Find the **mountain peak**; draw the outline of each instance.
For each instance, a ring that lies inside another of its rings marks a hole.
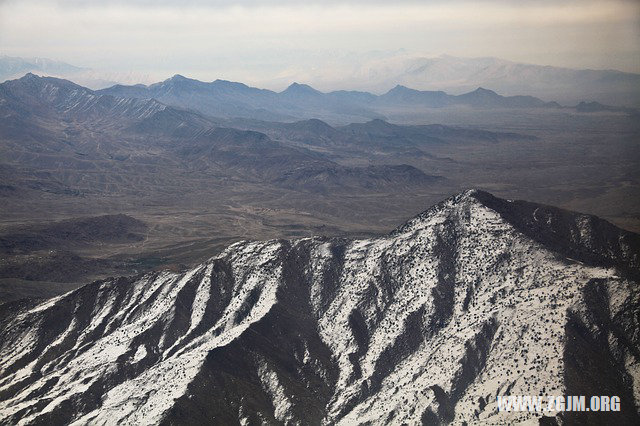
[[[174,75],[167,80],[171,81],[180,81],[191,80],[180,74],[176,74]]]
[[[380,118],[375,118],[364,124],[371,127],[381,127],[388,128],[395,127],[397,126],[393,124]]]
[[[379,118],[376,118],[369,121],[362,123],[353,123],[348,125],[343,128],[351,133],[356,134],[369,134],[389,136],[395,135],[397,133],[399,126],[396,125]]]
[[[417,90],[413,89],[410,88],[403,85],[397,84],[397,85],[388,91],[387,94],[397,93],[414,92],[418,92]]]
[[[476,94],[483,95],[499,96],[496,92],[482,87],[478,87],[477,89],[470,93]]]
[[[397,85],[392,89],[380,97],[396,103],[420,104],[432,107],[441,107],[447,105],[451,96],[442,91],[423,91],[414,89],[401,85]]]
[[[172,85],[190,83],[203,83],[198,80],[192,79],[184,76],[180,74],[176,74],[171,77],[159,83],[157,83],[151,86],[160,85]]]
[[[325,122],[321,120],[316,118],[311,119],[299,121],[289,124],[289,127],[314,131],[319,132],[334,131],[335,129],[331,126]]]
[[[471,188],[464,191],[458,195],[461,199],[467,199],[471,198],[478,199],[479,197],[492,196],[494,196],[493,195],[486,191],[479,189],[475,188]]]
[[[30,72],[28,72],[23,76],[12,81],[29,82],[42,82],[46,81],[53,82],[66,82],[70,84],[75,84],[70,81],[52,77],[47,77],[43,76]]]
[[[180,74],[175,74],[175,75],[161,82],[151,84],[148,88],[152,90],[168,91],[172,92],[176,89],[181,89],[188,88],[192,90],[195,90],[206,84],[198,80],[189,78],[184,76]]]
[[[323,94],[317,90],[306,84],[302,84],[294,82],[289,86],[281,93],[285,94],[306,95],[316,95]]]
[[[9,84],[14,85],[27,84],[31,86],[36,85],[47,85],[47,84],[59,87],[63,87],[69,89],[79,89],[84,92],[93,92],[89,89],[68,80],[55,77],[42,76],[29,72],[22,77],[15,80],[10,80],[1,84]]]

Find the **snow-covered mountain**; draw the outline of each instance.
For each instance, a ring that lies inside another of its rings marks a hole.
[[[621,412],[597,413],[566,412],[549,421],[638,424],[640,400],[640,236],[621,230],[598,218],[522,201],[506,201],[480,191],[468,191],[434,206],[384,237],[357,240],[319,238],[236,243],[205,263],[181,274],[166,272],[96,282],[46,302],[20,301],[0,307],[0,424],[396,424],[502,424],[537,419],[542,413],[497,412],[496,395],[619,395]]]

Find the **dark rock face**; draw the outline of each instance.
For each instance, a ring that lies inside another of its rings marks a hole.
[[[26,301],[4,304],[0,313],[0,412],[3,424],[87,424],[261,424],[389,424],[500,424],[539,419],[540,423],[637,424],[640,382],[640,302],[637,277],[637,237],[597,219],[531,203],[502,201],[484,192],[470,191],[440,203],[383,238],[356,240],[318,238],[237,243],[215,258],[182,275],[165,272],[97,282],[39,305]],[[619,395],[622,411],[613,413],[561,413],[497,412],[497,395]]]
[[[634,395],[634,383],[639,377],[632,371],[627,371],[626,363],[640,363],[640,341],[637,331],[640,325],[640,300],[637,287],[630,289],[632,297],[616,306],[621,301],[612,301],[611,298],[617,298],[620,289],[605,280],[593,279],[583,289],[586,308],[582,313],[570,312],[566,326],[567,342],[564,354],[566,368],[565,373],[565,384],[569,395],[585,395],[587,400],[596,395],[619,395],[621,411],[593,413],[575,412],[566,413],[565,420],[581,424],[638,424],[640,420]],[[615,311],[609,309],[613,304]],[[636,329],[635,333],[628,332]]]

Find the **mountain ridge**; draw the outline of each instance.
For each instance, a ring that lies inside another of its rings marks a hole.
[[[379,96],[369,92],[341,90],[328,92],[322,92],[308,85],[294,82],[284,90],[279,92],[247,86],[246,84],[218,80],[208,83],[182,77],[181,82],[184,90],[169,90],[165,88],[173,85],[173,78],[147,86],[128,87],[119,85],[101,90],[98,92],[120,96],[152,97],[173,106],[198,110],[206,114],[230,118],[247,118],[268,119],[272,121],[289,121],[293,118],[301,119],[328,118],[335,119],[341,115],[362,119],[386,119],[385,115],[397,108],[405,109],[409,111],[413,108],[445,108],[464,107],[478,109],[524,109],[573,110],[584,113],[599,111],[621,112],[632,115],[638,115],[637,109],[600,105],[596,108],[584,108],[585,100],[574,106],[562,106],[556,101],[545,101],[530,95],[504,96],[483,87],[457,95],[452,95],[441,90],[435,91],[416,90],[399,84]],[[265,115],[265,111],[269,111],[271,115]]]
[[[541,419],[542,413],[496,411],[497,394],[599,395],[603,392],[620,396],[622,411],[605,413],[565,412],[552,421],[614,421],[618,424],[632,424],[639,419],[637,332],[640,298],[637,281],[621,268],[596,266],[609,252],[592,252],[593,258],[573,259],[528,236],[508,219],[508,212],[527,224],[536,217],[535,211],[474,189],[451,197],[408,221],[389,235],[369,239],[313,238],[234,243],[219,255],[183,274],[159,273],[95,282],[71,293],[40,303],[21,301],[2,306],[0,336],[0,408],[6,423],[21,420],[26,424],[108,422],[176,424],[206,422],[212,418],[225,423],[411,423],[497,424]],[[572,223],[584,223],[584,232],[609,235],[604,240],[617,241],[623,249],[610,253],[619,264],[635,268],[639,248],[629,244],[626,231],[594,225],[578,213],[550,209],[552,228],[535,231],[552,234]],[[574,243],[581,247],[602,239],[577,239]],[[595,368],[587,363],[593,356],[606,360]]]
[[[169,79],[146,86],[140,84],[128,86],[118,84],[105,89],[92,91],[82,88],[96,96],[109,96],[150,102],[154,100],[164,105],[196,112],[209,117],[229,119],[240,118],[289,122],[307,119],[321,119],[340,122],[346,120],[353,122],[376,119],[387,119],[386,114],[410,113],[416,108],[436,109],[447,108],[468,108],[480,110],[491,110],[512,109],[575,111],[579,113],[610,112],[636,116],[638,111],[632,108],[614,107],[602,104],[583,102],[571,107],[562,107],[556,102],[546,102],[530,95],[503,96],[491,90],[480,87],[467,93],[452,95],[442,91],[421,91],[398,85],[384,94],[376,95],[366,92],[347,91],[321,92],[305,84],[293,83],[281,93],[248,86],[243,83],[220,80],[204,82],[177,74]],[[13,85],[34,78],[29,74],[24,78],[3,83]]]
[[[443,91],[422,91],[410,88],[399,84],[385,93],[380,95],[367,92],[339,90],[338,91],[322,92],[308,85],[295,82],[291,83],[285,90],[278,92],[248,86],[244,83],[216,80],[208,83],[182,76],[178,74],[166,80],[146,86],[137,85],[133,86],[116,85],[109,88],[98,90],[102,93],[119,94],[134,87],[145,87],[148,93],[160,98],[165,95],[157,90],[175,84],[191,85],[190,90],[207,90],[223,84],[243,91],[245,95],[251,92],[270,97],[270,100],[284,95],[289,100],[301,97],[308,98],[327,98],[326,100],[337,98],[343,101],[354,102],[361,102],[374,100],[379,103],[383,103],[388,100],[394,101],[405,100],[409,97],[411,103],[423,103],[427,106],[438,107],[460,104],[460,103],[475,106],[483,106],[479,101],[483,98],[491,97],[494,104],[488,106],[543,107],[555,107],[559,104],[552,102],[545,102],[532,96],[516,96],[504,97],[491,90],[480,87],[463,95],[450,95]],[[520,103],[509,102],[514,100],[521,100]],[[508,102],[502,106],[500,101]]]
[[[325,193],[331,189],[344,193],[348,189],[383,190],[397,183],[399,190],[403,191],[445,180],[435,173],[425,173],[414,166],[408,166],[406,160],[390,164],[340,165],[322,153],[308,149],[328,146],[351,150],[373,150],[385,152],[406,152],[413,156],[429,155],[420,149],[431,144],[447,144],[451,138],[467,139],[473,143],[493,142],[504,139],[517,140],[535,140],[530,137],[513,133],[500,133],[435,125],[417,126],[402,126],[375,119],[364,123],[335,128],[318,119],[292,123],[273,123],[268,126],[286,129],[285,139],[303,132],[302,143],[294,147],[281,142],[277,133],[275,139],[250,129],[232,129],[219,120],[208,118],[195,111],[169,106],[152,98],[128,98],[96,92],[65,80],[31,75],[0,84],[0,95],[8,100],[0,106],[7,111],[6,130],[13,129],[17,133],[8,135],[7,143],[15,143],[11,155],[33,148],[23,142],[25,129],[40,133],[34,141],[33,150],[72,155],[71,162],[116,160],[121,161],[138,158],[156,162],[159,154],[169,154],[171,162],[178,160],[189,170],[214,170],[218,173],[242,175],[253,180],[270,181],[279,187]],[[191,84],[187,78],[175,77],[175,82]],[[102,136],[94,143],[89,142],[103,132],[109,136],[106,140]],[[42,163],[43,159],[30,156],[31,161]],[[254,139],[263,143],[246,145]],[[14,118],[24,121],[18,127]],[[310,138],[309,132],[320,139]],[[407,176],[415,177],[414,183]]]
[[[307,69],[303,75],[287,72],[289,82],[303,79],[326,90],[348,87],[379,93],[385,92],[399,84],[422,90],[442,90],[456,94],[464,93],[479,87],[489,87],[498,92],[511,96],[523,93],[544,99],[551,98],[565,105],[574,105],[582,101],[595,101],[620,107],[638,108],[640,104],[639,80],[640,74],[610,69],[583,69],[523,63],[492,57],[465,58],[446,55],[435,57],[425,57],[400,50],[395,52],[370,52],[361,57],[351,56],[330,63],[337,71],[328,76],[325,72],[327,65],[322,59],[311,73]],[[28,71],[64,78],[71,78],[94,89],[108,87],[119,83],[150,80],[148,74],[135,77],[129,73],[101,72],[45,59],[0,56],[0,81],[16,78]],[[261,84],[270,87],[281,87],[282,78],[264,76]],[[58,64],[63,68],[46,66]]]

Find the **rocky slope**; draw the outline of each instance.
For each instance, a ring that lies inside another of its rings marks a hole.
[[[86,88],[69,81],[50,77],[41,77],[28,73],[22,78],[8,81],[0,85],[0,95],[2,111],[14,114],[17,112],[30,111],[23,116],[41,115],[39,116],[59,115],[76,120],[107,120],[115,118],[125,118],[132,121],[146,118],[168,108],[161,103],[150,99],[141,100],[135,99],[118,98],[107,95],[101,95]]]
[[[593,217],[525,202],[501,200],[481,191],[469,191],[439,203],[385,237],[356,240],[317,238],[236,243],[204,264],[182,274],[163,272],[97,282],[43,303],[23,301],[2,306],[0,314],[0,420],[1,424],[352,424],[500,424],[540,420],[541,413],[498,413],[496,395],[619,395],[621,412],[547,414],[548,422],[638,424],[640,397],[640,298],[638,290],[640,237]]]

